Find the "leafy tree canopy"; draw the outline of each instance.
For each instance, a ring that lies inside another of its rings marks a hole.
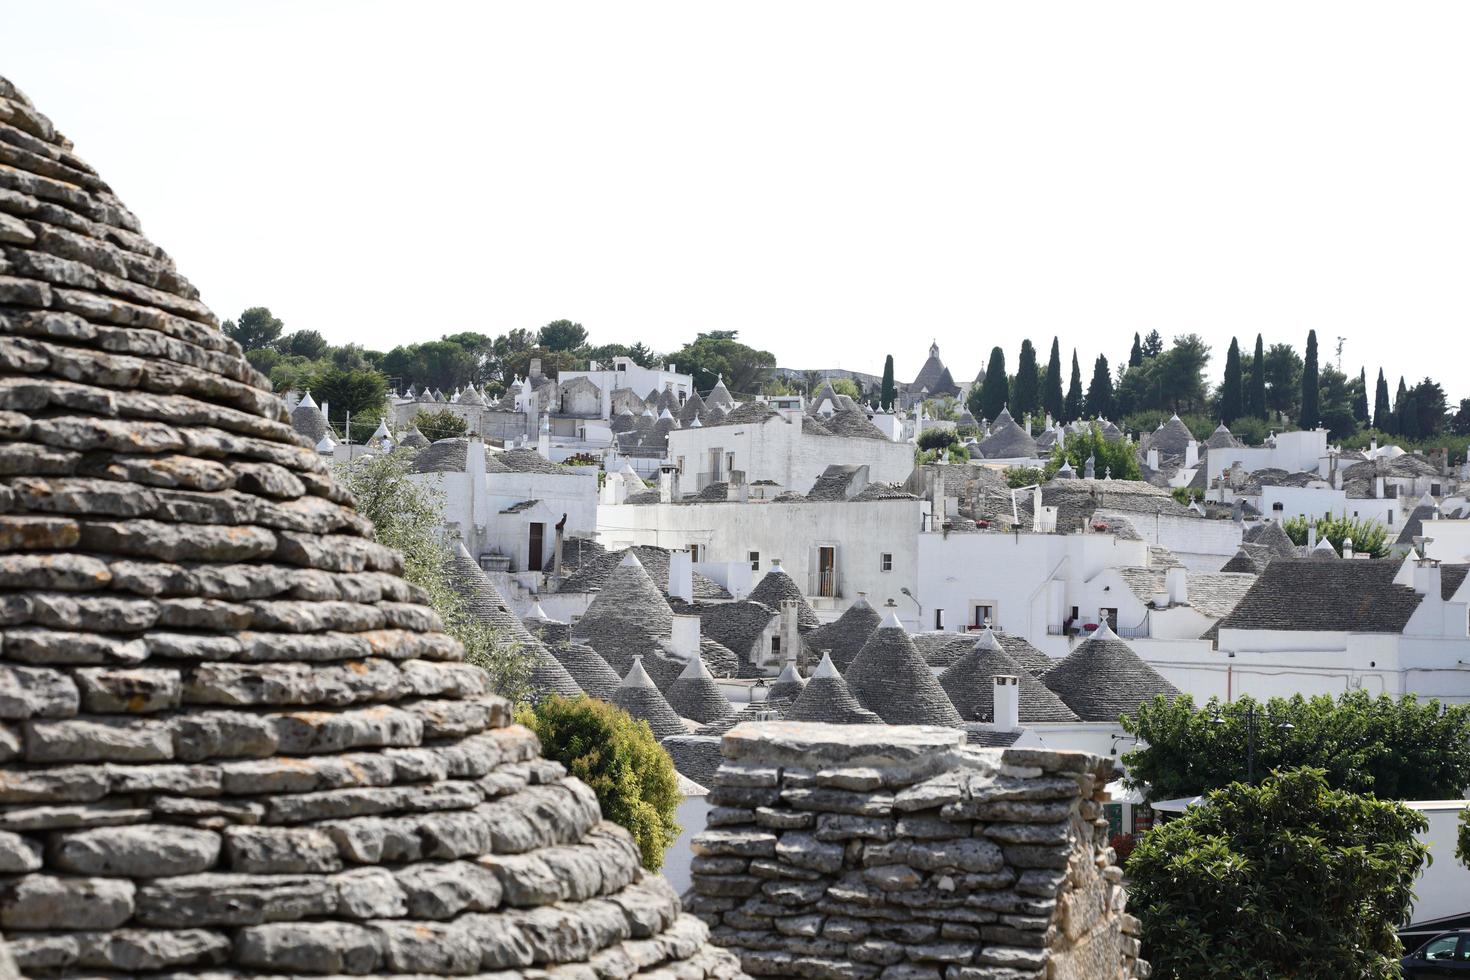
[[[776,364],[775,355],[768,351],[757,350],[737,341],[737,331],[713,331],[699,334],[694,342],[669,355],[669,360],[674,363],[680,372],[693,374],[696,389],[706,391],[713,387],[721,375],[730,391],[743,393],[757,390],[769,372]]]
[[[275,343],[275,349],[284,354],[303,357],[314,360],[326,356],[330,346],[321,333],[315,330],[300,330],[280,337]]]
[[[1148,833],[1129,856],[1130,906],[1143,920],[1144,954],[1160,980],[1274,980],[1285,977],[1395,978],[1403,951],[1396,930],[1411,910],[1413,884],[1429,853],[1413,836],[1428,827],[1424,816],[1402,805],[1335,789],[1321,769],[1303,768],[1276,773],[1258,787],[1237,783],[1211,793],[1207,801]]]
[[[541,328],[537,336],[537,345],[548,350],[567,352],[577,350],[585,345],[587,338],[587,331],[581,324],[563,319],[549,323]]]
[[[1095,476],[1100,479],[1109,474],[1113,479],[1140,480],[1142,473],[1137,459],[1136,446],[1129,438],[1109,443],[1103,436],[1099,424],[1093,421],[1087,435],[1067,434],[1063,445],[1054,447],[1050,458],[1045,467],[1045,475],[1048,481],[1065,462],[1070,463],[1078,478],[1085,475],[1087,458],[1095,458]]]
[[[1296,545],[1305,546],[1309,538],[1309,527],[1315,526],[1318,539],[1326,538],[1341,556],[1346,540],[1352,540],[1355,555],[1369,554],[1374,559],[1387,557],[1391,548],[1387,528],[1375,519],[1366,519],[1326,516],[1310,522],[1306,516],[1295,516],[1282,522],[1282,528]]]
[[[454,412],[446,408],[432,411],[417,410],[411,418],[411,423],[431,442],[443,439],[463,437],[468,433],[468,427],[464,419]]]
[[[242,350],[249,351],[269,346],[274,343],[281,334],[284,326],[283,322],[272,314],[268,308],[262,306],[245,309],[236,320],[226,320],[222,325],[223,332],[240,344]]]

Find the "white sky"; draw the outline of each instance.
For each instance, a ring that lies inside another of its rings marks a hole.
[[[1313,326],[1326,354],[1345,335],[1344,368],[1438,378],[1455,401],[1470,394],[1470,57],[1470,6],[1462,3],[1007,4],[647,3],[94,2],[0,0],[0,70],[29,94],[112,184],[223,318],[264,303],[294,328],[383,349],[464,329],[493,334],[565,317],[584,323],[594,339],[675,349],[702,329],[733,329],[789,366],[880,370],[887,352],[910,380],[935,336],[957,380],[972,377],[997,342],[1013,365],[1021,339],[1080,347],[1085,382],[1097,351],[1124,358],[1134,331],[1202,332],[1215,348],[1217,375],[1231,334],[1302,344]]]

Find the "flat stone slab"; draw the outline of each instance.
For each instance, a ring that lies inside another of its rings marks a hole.
[[[773,721],[737,725],[724,735],[722,752],[726,759],[780,766],[799,766],[812,769],[909,767],[933,765],[936,773],[952,765],[952,756],[967,744],[964,731],[939,726],[873,726]]]

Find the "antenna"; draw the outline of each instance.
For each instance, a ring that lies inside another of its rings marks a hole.
[[[1342,366],[1342,356],[1346,338],[1342,336],[1337,337],[1336,351],[1337,367],[1340,373]]]

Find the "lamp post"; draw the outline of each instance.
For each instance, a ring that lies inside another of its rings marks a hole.
[[[1246,713],[1247,739],[1247,782],[1251,784],[1255,783],[1255,751],[1258,731],[1257,706],[1254,700],[1247,702]],[[1295,726],[1287,720],[1274,725],[1277,730],[1286,733],[1294,730]],[[1224,726],[1228,723],[1217,708],[1211,725]]]

